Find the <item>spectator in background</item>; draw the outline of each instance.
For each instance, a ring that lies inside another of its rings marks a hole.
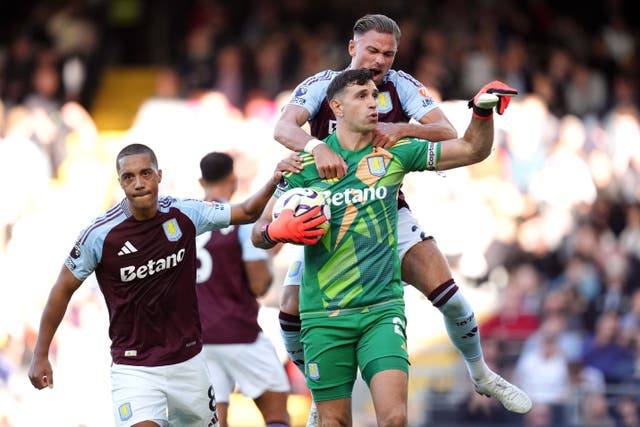
[[[239,44],[229,43],[218,50],[214,63],[213,82],[212,88],[217,91],[225,95],[231,105],[240,110],[243,109],[248,96],[254,88],[255,84],[252,77],[255,73],[243,46]]]
[[[179,57],[177,63],[177,70],[183,85],[183,90],[186,97],[189,98],[198,96],[201,92],[213,89],[214,77],[213,73],[215,61],[215,55],[212,37],[211,29],[205,26],[193,28],[186,36],[185,45],[182,53]]]
[[[533,403],[543,403],[559,409],[567,400],[569,396],[569,374],[567,360],[559,344],[557,332],[544,331],[540,341],[526,352],[522,353],[517,362],[514,373],[514,380],[531,398]]]
[[[614,419],[610,416],[606,396],[602,394],[592,393],[586,395],[581,403],[581,421],[580,425],[583,427],[616,427]]]
[[[527,307],[525,294],[518,283],[538,280],[537,272],[531,264],[526,263],[515,267],[509,272],[509,281],[501,295],[500,306],[493,315],[480,324],[481,336],[503,340],[518,350],[525,340],[538,328],[540,320],[537,315],[537,308]]]
[[[586,338],[583,359],[586,365],[599,369],[604,375],[607,384],[617,384],[626,382],[631,380],[634,370],[634,365],[633,354],[630,349],[626,348],[619,344],[620,334],[619,323],[619,317],[616,313],[610,312],[606,312],[599,316],[597,320],[595,332],[590,336]]]
[[[13,227],[25,216],[33,213],[35,207],[42,203],[49,186],[51,174],[51,165],[47,156],[34,141],[30,138],[33,132],[33,123],[29,112],[25,107],[17,106],[9,109],[6,120],[6,124],[3,137],[0,141],[0,155],[4,162],[0,170],[0,190],[3,201],[0,205],[0,254],[5,251],[11,238]],[[29,173],[25,175],[19,171],[28,165]],[[21,175],[20,185],[16,185],[15,179]]]
[[[553,206],[562,207],[568,210],[580,204],[592,204],[596,196],[596,191],[590,171],[585,159],[584,148],[586,133],[584,123],[578,118],[574,116],[565,116],[560,120],[558,138],[546,159],[542,169],[532,180],[529,189],[531,195],[536,202],[549,204]]]
[[[621,341],[624,345],[631,346],[633,340],[640,336],[640,288],[637,288],[630,297],[630,307],[628,311],[624,312],[621,316],[620,324],[621,330]]]
[[[31,85],[30,78],[35,67],[36,57],[36,47],[30,35],[27,31],[20,31],[10,43],[8,49],[8,57],[3,67],[1,92],[2,98],[8,108],[21,103],[29,92]]]
[[[565,87],[565,96],[567,104],[567,113],[575,115],[584,118],[589,115],[599,115],[603,114],[608,100],[608,90],[606,80],[601,72],[589,68],[587,64],[580,62],[576,62],[573,66],[568,83]]]
[[[231,394],[237,386],[239,391],[253,400],[260,411],[267,427],[289,427],[289,416],[287,412],[288,380],[283,367],[270,340],[263,332],[257,321],[259,306],[257,299],[268,291],[272,280],[268,253],[253,246],[250,239],[252,225],[240,225],[204,233],[197,238],[197,291],[203,338],[203,352],[215,392],[221,427],[227,427],[227,416]],[[200,182],[205,194],[204,200],[210,202],[229,202],[237,187],[237,177],[234,171],[234,159],[227,154],[220,152],[210,152],[200,160],[201,177]]]
[[[48,154],[51,164],[52,178],[58,177],[58,169],[66,154],[64,144],[64,140],[67,129],[62,120],[60,112],[62,106],[61,97],[61,85],[60,74],[56,64],[45,58],[37,65],[32,78],[32,90],[25,98],[24,105],[30,112],[34,121],[34,138],[44,152]]]
[[[622,395],[617,401],[615,408],[615,417],[617,420],[617,427],[636,427],[640,425],[640,407],[638,403],[638,394],[634,395]]]

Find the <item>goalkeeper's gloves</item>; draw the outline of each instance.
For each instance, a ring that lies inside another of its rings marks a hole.
[[[509,104],[512,96],[516,96],[519,92],[514,88],[510,87],[500,81],[494,80],[483,87],[468,104],[469,108],[473,108],[474,116],[480,119],[488,119],[492,117],[494,106],[499,115],[502,115]]]
[[[327,218],[324,214],[320,214],[321,210],[321,206],[316,206],[308,211],[296,217],[292,209],[283,209],[277,218],[262,229],[262,236],[265,241],[270,244],[283,243],[289,243],[311,245],[317,243],[321,237],[325,234],[325,230],[317,227],[325,222]]]

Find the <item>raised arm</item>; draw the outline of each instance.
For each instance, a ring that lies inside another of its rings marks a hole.
[[[516,90],[496,80],[483,87],[469,103],[469,107],[473,109],[473,117],[462,138],[442,141],[440,149],[440,156],[436,170],[445,170],[477,163],[488,157],[492,149],[494,134],[493,109],[495,108],[498,114],[503,114],[509,103],[512,96],[518,95]]]
[[[442,141],[441,148],[440,159],[438,163],[437,170],[446,170],[469,165],[480,162],[489,156],[493,145],[494,131],[494,126],[493,119],[483,120],[473,117],[462,138],[453,139]]]
[[[280,117],[275,125],[274,134],[274,138],[288,149],[299,152],[305,151],[313,154],[320,177],[327,178],[342,177],[346,173],[347,167],[343,159],[334,152],[325,144],[311,136],[301,128],[309,118],[309,112],[304,108],[299,106],[288,104],[284,108]]]
[[[49,352],[50,346],[56,331],[65,315],[68,304],[74,292],[78,289],[82,282],[75,277],[66,266],[63,265],[56,281],[50,293],[41,317],[38,336],[35,347],[33,359],[28,374],[30,381],[35,388],[40,389],[46,387],[53,388],[53,377],[52,368],[49,359]]]

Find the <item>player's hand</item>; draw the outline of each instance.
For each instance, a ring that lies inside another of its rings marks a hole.
[[[313,149],[313,153],[317,170],[318,170],[319,175],[322,179],[341,178],[347,173],[347,166],[345,161],[329,147],[325,144],[321,144]]]
[[[283,172],[299,173],[303,169],[302,162],[302,158],[299,153],[293,152],[286,158],[281,160],[277,165],[276,170]]]
[[[283,209],[278,217],[265,228],[264,232],[270,241],[277,243],[289,243],[311,245],[317,243],[321,237],[325,234],[325,229],[315,228],[326,221],[326,215],[320,214],[322,206],[316,206],[308,211],[296,217],[293,209]]]
[[[483,87],[468,104],[469,108],[473,108],[474,113],[482,117],[491,117],[494,106],[497,113],[502,115],[509,104],[512,97],[517,95],[518,93],[517,89],[511,87],[497,80],[494,80]]]
[[[41,389],[46,387],[53,388],[53,374],[51,365],[47,357],[42,357],[34,356],[28,372],[29,379],[34,387],[38,389]]]
[[[396,123],[378,122],[377,126],[373,134],[374,138],[371,144],[375,147],[388,148],[393,146],[399,140],[404,136],[400,132],[401,130],[399,124]]]

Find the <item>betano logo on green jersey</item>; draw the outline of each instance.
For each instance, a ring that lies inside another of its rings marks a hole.
[[[386,186],[381,186],[379,187],[369,187],[364,189],[352,188],[348,188],[341,192],[333,192],[330,190],[320,190],[321,193],[329,205],[338,206],[346,204],[352,204],[363,203],[372,200],[379,200],[387,198],[388,190]]]

